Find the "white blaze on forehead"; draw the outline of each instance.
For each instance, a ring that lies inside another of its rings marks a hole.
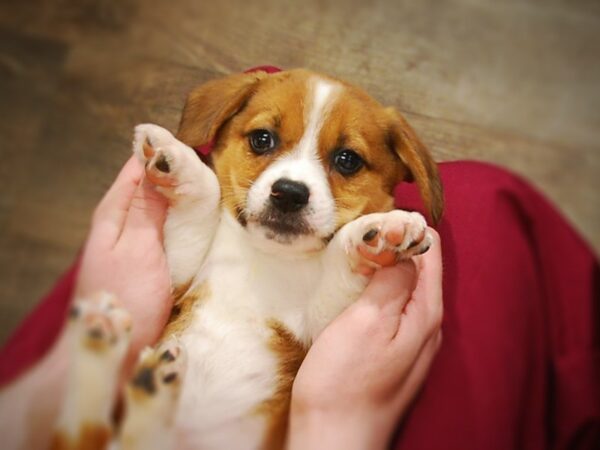
[[[304,121],[305,127],[303,135],[297,146],[294,156],[304,158],[309,157],[314,158],[317,156],[318,144],[318,137],[325,119],[334,101],[341,86],[339,84],[315,77],[309,80],[309,95],[312,97],[310,102],[306,103],[310,106],[304,113]]]
[[[293,244],[287,245],[287,249],[296,248],[300,250],[323,248],[323,238],[329,236],[335,231],[335,201],[332,195],[324,165],[318,154],[319,135],[329,112],[342,88],[341,84],[313,76],[308,82],[305,109],[303,113],[304,133],[292,151],[282,156],[271,163],[255,181],[248,192],[245,211],[249,220],[249,230],[255,229],[257,242],[265,242],[264,231],[254,224],[270,206],[270,197],[272,186],[277,180],[284,178],[299,182],[307,186],[310,192],[309,203],[298,216],[298,220],[303,220],[312,232],[310,236],[299,236]]]

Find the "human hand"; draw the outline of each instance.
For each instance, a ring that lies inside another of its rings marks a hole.
[[[297,375],[292,392],[290,432],[288,437],[290,449],[312,448],[376,449],[386,447],[400,416],[405,412],[421,386],[441,342],[442,300],[442,271],[440,236],[430,228],[433,239],[432,247],[425,254],[377,272],[360,298],[331,323],[317,339],[307,355]]]
[[[172,304],[170,278],[164,249],[162,232],[167,210],[167,200],[144,180],[144,167],[135,157],[131,157],[97,207],[93,215],[91,229],[83,251],[75,292],[75,297],[82,298],[101,290],[115,294],[132,316],[133,325],[131,342],[128,361],[132,361],[143,346],[154,344],[166,324]]]

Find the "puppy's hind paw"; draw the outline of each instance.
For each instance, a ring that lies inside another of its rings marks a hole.
[[[122,357],[129,343],[132,322],[129,314],[124,308],[120,307],[119,303],[115,296],[106,292],[99,292],[86,298],[75,300],[69,311],[69,331],[76,344],[87,351],[99,354],[114,354],[118,357]]]
[[[175,448],[175,439],[173,426],[186,366],[186,355],[183,347],[174,337],[163,343],[155,349],[147,348],[141,353],[138,364],[133,376],[126,389],[126,409],[127,413],[122,427],[121,440],[130,444],[129,448],[150,449]]]
[[[183,347],[174,337],[164,342],[157,349],[147,348],[141,353],[138,365],[129,386],[129,391],[131,400],[139,402],[145,399],[150,399],[157,396],[177,398],[185,371],[186,363],[186,355]]]

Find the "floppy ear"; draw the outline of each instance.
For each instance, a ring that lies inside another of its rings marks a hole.
[[[241,110],[247,101],[254,92],[260,80],[268,76],[264,71],[230,75],[224,78],[210,81],[196,88],[188,95],[180,121],[177,138],[191,147],[197,147],[208,143],[215,139],[218,131],[223,124]]]
[[[433,222],[437,224],[441,218],[443,211],[443,191],[437,167],[428,150],[419,139],[413,129],[399,113],[392,108],[387,108],[386,111],[391,119],[388,129],[389,143],[402,162],[407,166],[410,172],[409,177],[406,181],[415,181],[418,186],[422,199]]]

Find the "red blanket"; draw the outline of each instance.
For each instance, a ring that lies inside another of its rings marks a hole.
[[[446,212],[439,229],[443,243],[445,316],[443,326],[444,342],[421,395],[398,431],[395,448],[410,450],[455,449],[459,450],[600,448],[600,270],[595,256],[580,238],[542,197],[520,179],[500,169],[480,163],[457,162],[440,164],[440,169],[445,189]],[[21,325],[0,353],[0,384],[11,380],[45,353],[59,332],[71,295],[77,268],[76,263]],[[421,205],[414,184],[402,184],[397,189],[397,205],[407,209],[420,209]]]

